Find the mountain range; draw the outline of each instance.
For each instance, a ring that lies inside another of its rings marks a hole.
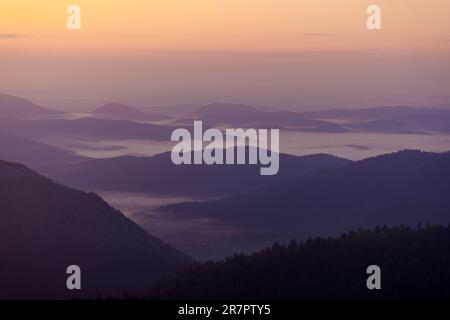
[[[340,133],[349,131],[337,124],[331,122],[307,118],[296,112],[284,111],[262,111],[252,106],[236,104],[214,103],[205,106],[193,112],[188,113],[185,117],[181,118],[176,122],[181,124],[191,123],[195,120],[200,120],[204,121],[206,125],[213,127],[226,125],[227,126],[260,128],[278,128],[288,130],[295,130],[309,132],[319,132]]]
[[[351,161],[325,154],[319,154],[303,156],[294,156],[280,153],[281,170],[277,176],[261,176],[259,166],[210,166],[205,164],[192,166],[175,166],[171,160],[171,153],[167,152],[150,157],[125,156],[113,158],[96,159],[79,156],[69,151],[28,139],[0,133],[0,159],[13,162],[20,162],[61,183],[88,191],[113,191],[147,193],[152,194],[202,196],[225,196],[258,188],[264,186],[285,181],[294,177],[319,169],[339,167],[348,165]]]
[[[342,109],[319,111],[298,112],[288,111],[262,111],[252,106],[236,104],[213,103],[188,114],[178,122],[185,123],[195,120],[202,120],[211,126],[231,125],[235,126],[276,128],[306,132],[344,133],[349,132],[365,132],[410,134],[443,133],[450,133],[450,109],[441,108],[400,106],[367,108],[363,109]]]
[[[165,114],[154,114],[144,111],[152,108],[139,108],[117,103],[108,103],[86,115],[97,119],[77,119],[70,123],[66,120],[56,119],[48,120],[61,112],[42,107],[26,99],[5,94],[0,94],[0,118],[4,118],[0,124],[3,130],[9,133],[30,138],[34,135],[39,136],[54,134],[58,131],[64,135],[79,138],[104,139],[147,139],[160,140],[168,138],[173,127],[191,127],[194,120],[202,120],[207,127],[277,128],[287,131],[330,133],[365,132],[398,134],[415,134],[446,133],[450,132],[450,110],[446,108],[400,106],[367,108],[363,109],[342,109],[300,112],[271,109],[263,109],[248,105],[228,103],[212,103],[188,112],[184,115],[177,113],[177,118],[173,119]],[[164,127],[134,122],[157,122],[164,121],[168,123]],[[25,120],[48,119],[43,122],[23,122]],[[13,130],[17,126],[22,126],[23,130]],[[155,109],[165,111],[164,107]],[[113,133],[123,131],[122,135]],[[9,121],[13,124],[8,126]],[[119,122],[109,122],[114,120]]]
[[[157,140],[161,141],[165,140],[169,140],[173,128],[160,125],[141,123],[125,120],[116,120],[89,118],[75,119],[74,120],[62,119],[29,120],[5,118],[0,118],[0,131],[5,133],[30,139],[54,139],[55,137],[62,138],[92,140],[108,139],[113,140],[142,139]]]
[[[149,121],[147,122],[166,120],[171,118],[167,115],[157,114],[149,114],[136,107],[121,104],[117,103],[108,103],[91,112],[94,117],[103,118],[114,120],[119,120],[142,121]]]
[[[401,106],[394,106],[390,107],[378,107],[362,109],[339,109],[323,111],[311,111],[302,113],[303,117],[332,121],[338,120],[347,128],[359,131],[368,132],[397,133],[432,133],[436,132],[445,133],[450,133],[450,110],[446,108],[418,107]]]
[[[446,224],[450,223],[450,153],[429,153],[411,150],[384,155],[355,162],[342,167],[317,170],[294,178],[286,182],[218,200],[201,202],[189,202],[166,205],[159,208],[163,212],[170,212],[180,219],[210,219],[222,226],[240,231],[235,237],[236,242],[240,234],[248,240],[250,233],[261,244],[277,241],[285,241],[291,238],[303,239],[309,236],[324,236],[335,235],[345,230],[374,226],[380,224],[394,225],[398,224],[415,225],[419,222]]]
[[[319,169],[341,167],[351,163],[351,161],[324,154],[320,154],[304,156],[294,156],[280,153],[280,172],[274,176],[261,176],[259,166],[255,165],[240,166],[218,165],[193,165],[177,166],[172,163],[170,151],[150,157],[127,156],[105,159],[93,159],[73,164],[51,175],[52,179],[71,186],[85,190],[122,191],[170,195],[207,196],[225,196],[259,188],[263,186],[280,183],[309,172]]]

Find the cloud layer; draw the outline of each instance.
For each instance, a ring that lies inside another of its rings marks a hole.
[[[24,39],[32,37],[32,35],[26,34],[7,33],[0,33],[0,40],[11,40]]]

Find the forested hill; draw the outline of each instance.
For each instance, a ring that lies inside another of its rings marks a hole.
[[[94,296],[99,293],[105,295],[118,296],[125,290],[136,292],[143,292],[146,285],[176,271],[179,267],[191,262],[190,258],[150,235],[118,211],[112,208],[98,196],[75,190],[56,184],[22,165],[0,161],[0,299],[45,299],[82,298]],[[66,268],[71,265],[78,265],[82,271],[82,289],[76,292],[68,290],[66,286]]]
[[[159,283],[155,289],[148,293],[149,297],[185,299],[407,299],[423,298],[450,298],[450,227],[435,226],[419,227],[415,230],[408,227],[401,226],[392,228],[378,227],[371,231],[350,232],[338,238],[323,239],[317,238],[298,243],[294,241],[286,245],[276,244],[260,252],[249,255],[236,255],[223,261],[198,264],[188,267],[174,279]],[[378,265],[381,269],[381,290],[369,291],[366,285],[367,277],[366,270],[369,265]]]

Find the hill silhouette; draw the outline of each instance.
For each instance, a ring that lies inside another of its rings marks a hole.
[[[275,183],[279,183],[317,169],[340,167],[351,163],[351,161],[324,154],[311,155],[299,157],[285,154],[280,154],[280,172],[274,176],[260,176],[260,165],[233,166],[221,165],[191,165],[177,166],[172,163],[170,151],[151,157],[145,157],[125,156],[116,158],[91,160],[66,167],[62,170],[52,175],[52,178],[65,184],[86,190],[99,190],[141,192],[159,194],[186,195],[215,196],[224,196],[254,189]]]
[[[109,103],[100,107],[92,112],[93,115],[97,117],[115,120],[120,120],[143,121],[157,121],[169,119],[170,117],[165,115],[153,114],[148,114],[135,107],[130,106],[117,103]]]
[[[417,107],[403,106],[393,106],[391,107],[378,107],[362,109],[340,109],[321,111],[309,111],[301,114],[303,117],[312,119],[337,120],[346,121],[342,125],[347,128],[358,131],[390,133],[423,133],[428,132],[433,133],[437,132],[446,133],[450,132],[450,110],[446,108]]]
[[[147,283],[151,283],[176,271],[178,267],[191,262],[190,258],[150,235],[118,211],[112,208],[98,196],[71,189],[57,184],[21,165],[0,161],[0,256],[2,261],[0,265],[0,298],[15,299],[83,298],[99,294],[119,296],[124,289],[134,292],[142,291]],[[66,267],[74,264],[80,266],[82,271],[82,290],[77,292],[66,290]]]
[[[317,171],[297,177],[285,183],[214,201],[204,202],[189,202],[163,206],[160,210],[174,212],[180,217],[190,217],[215,219],[225,225],[238,226],[242,229],[262,232],[268,236],[272,233],[272,239],[291,237],[301,238],[310,235],[327,235],[334,234],[350,229],[373,226],[379,224],[413,224],[427,221],[446,224],[450,221],[450,153],[431,153],[409,150],[380,156],[356,162],[344,167]]]
[[[18,97],[12,95],[4,94],[0,93],[0,117],[9,118],[19,118],[26,119],[35,118],[41,116],[62,113],[59,111],[51,110],[40,106],[24,98]]]
[[[370,230],[361,230],[344,234],[337,238],[316,238],[298,242],[294,240],[287,244],[276,244],[259,252],[248,255],[238,254],[221,261],[193,265],[178,273],[177,277],[161,282],[147,293],[147,297],[167,299],[178,299],[207,300],[211,299],[244,300],[271,300],[358,299],[387,299],[391,300],[414,299],[448,299],[450,295],[450,227],[434,226],[420,227],[416,230],[403,226],[389,228],[385,226]],[[381,290],[368,290],[366,285],[367,277],[366,270],[369,265],[378,265],[381,269]]]
[[[46,174],[63,169],[67,166],[87,160],[87,158],[75,155],[73,152],[62,149],[42,143],[27,139],[0,133],[0,159],[11,162],[15,162],[22,163],[31,168],[41,173]]]
[[[63,138],[82,139],[110,139],[115,140],[138,139],[146,139],[164,141],[169,139],[173,129],[167,126],[143,123],[139,123],[126,120],[115,120],[91,118],[86,118],[71,120],[63,119],[27,120],[0,118],[0,126],[1,132],[30,139],[42,139],[59,137]]]
[[[397,134],[420,134],[441,132],[446,133],[450,131],[450,110],[445,108],[398,106],[378,107],[362,109],[340,109],[317,111],[296,112],[292,111],[264,111],[252,106],[226,103],[212,103],[190,113],[178,121],[188,123],[194,120],[202,120],[211,126],[230,125],[248,127],[274,127],[286,130],[292,130],[304,132],[326,132],[333,133],[356,132],[371,132]]]
[[[213,126],[230,125],[238,127],[269,128],[275,128],[308,132],[319,132],[340,133],[349,131],[339,125],[331,122],[307,118],[300,113],[287,111],[261,111],[254,107],[240,104],[213,103],[189,113],[183,118],[177,121],[183,123],[191,123],[195,120],[203,120],[207,126]]]

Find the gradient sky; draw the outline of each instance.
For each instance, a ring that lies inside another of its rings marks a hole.
[[[393,104],[436,105],[450,105],[450,1],[446,0],[239,0],[75,0],[71,1],[49,0],[0,0],[0,92],[25,96],[50,107],[87,109],[108,101],[142,105],[183,104],[199,104],[222,101],[282,106],[297,106],[301,108],[344,106],[352,107]],[[82,31],[66,30],[66,7],[75,3],[82,8]],[[366,8],[372,3],[382,8],[382,31],[366,30]]]

